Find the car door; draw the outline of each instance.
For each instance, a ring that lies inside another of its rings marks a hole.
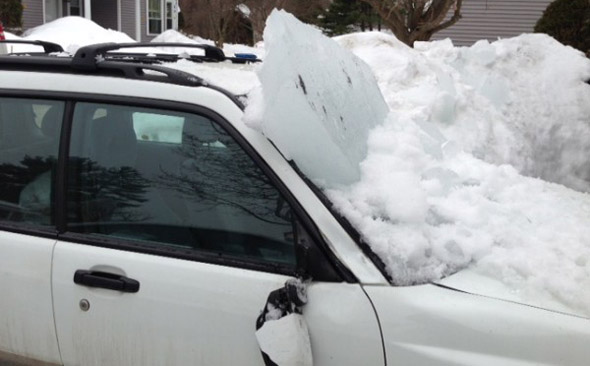
[[[263,360],[255,338],[255,322],[270,292],[283,286],[286,280],[304,272],[317,280],[309,285],[309,302],[304,312],[310,331],[315,365],[384,364],[381,338],[374,310],[359,283],[345,283],[331,261],[316,248],[319,237],[305,217],[305,213],[283,188],[278,181],[219,116],[203,108],[184,112],[134,106],[81,102],[76,104],[72,120],[67,175],[66,228],[56,246],[53,262],[53,290],[56,327],[64,365],[262,365]],[[313,264],[312,270],[302,262]]]
[[[52,308],[51,285],[51,264],[53,251],[56,241],[54,192],[59,142],[59,133],[64,111],[64,103],[60,101],[0,96],[0,333],[0,365],[36,364],[45,365],[61,363],[57,342]]]

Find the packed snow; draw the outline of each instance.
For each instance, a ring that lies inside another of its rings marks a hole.
[[[124,43],[135,42],[133,39],[124,33],[104,28],[89,20],[81,17],[71,16],[69,17],[59,18],[49,23],[44,24],[26,31],[23,36],[23,39],[30,40],[41,40],[53,42],[61,45],[69,53],[75,53],[79,47],[95,43],[111,42]]]
[[[416,121],[428,121],[434,123],[447,139],[461,143],[462,150],[493,164],[509,164],[525,175],[563,184],[580,191],[590,191],[590,116],[590,91],[584,81],[590,79],[590,62],[580,51],[562,45],[546,35],[530,34],[491,43],[482,40],[471,47],[454,47],[450,40],[435,42],[418,43],[415,49],[411,49],[393,37],[382,33],[366,33],[339,37],[337,41],[369,64],[379,80],[379,85],[392,111],[402,114],[419,113],[411,118]]]
[[[259,119],[265,122],[259,127],[266,136],[279,146],[286,158],[295,161],[306,175],[329,185],[338,184],[348,184],[358,181],[360,177],[359,162],[366,156],[368,131],[384,120],[387,114],[388,108],[377,86],[371,69],[357,57],[350,57],[349,53],[328,38],[322,37],[319,30],[275,16],[268,18],[264,39],[268,51],[264,65],[258,75],[264,87],[261,91],[250,95],[250,106],[246,118],[248,123],[254,126]],[[272,108],[253,108],[257,105],[272,106]],[[331,67],[316,67],[317,63]]]
[[[360,180],[352,184],[333,184],[321,174],[309,177],[322,186],[335,206],[361,233],[362,237],[381,258],[395,284],[406,285],[434,281],[467,267],[501,280],[527,298],[534,297],[552,301],[557,300],[577,310],[590,314],[590,295],[586,290],[590,284],[590,195],[527,175],[546,174],[543,178],[586,191],[590,171],[584,160],[590,151],[590,86],[583,82],[590,77],[590,61],[577,52],[541,35],[527,35],[490,44],[480,43],[470,48],[455,48],[447,41],[423,44],[412,50],[392,37],[377,32],[340,37],[337,41],[368,62],[377,76],[378,83],[391,111],[383,122],[357,117],[355,128],[368,130],[367,155],[355,161],[360,167]],[[294,82],[290,65],[299,65],[297,70],[318,69],[317,73],[328,73],[357,58],[340,54],[331,63],[308,55],[319,55],[329,40],[286,13],[273,12],[264,33],[268,56],[260,71],[261,89],[252,92],[247,121],[262,130],[277,123],[276,117],[284,106],[266,101],[268,93],[291,88]],[[321,132],[331,126],[322,109],[317,108],[314,121],[307,110],[291,110],[281,133],[298,137],[296,143],[284,145],[280,139],[274,142],[305,171],[312,171],[322,163],[327,171],[333,168],[331,156],[317,155],[312,167],[305,167],[306,160],[298,160],[293,148],[298,146],[303,155],[312,146],[323,146],[331,142],[333,134]],[[337,81],[324,80],[314,91],[325,97],[340,86]],[[367,90],[360,88],[349,90],[359,109],[367,102]],[[309,98],[300,88],[298,93],[289,93],[290,103],[305,106]],[[362,134],[349,135],[343,146],[356,143],[355,137],[365,141]],[[276,61],[287,59],[291,60],[283,73]],[[308,45],[306,52],[298,52],[301,43]],[[312,133],[306,131],[311,123],[316,125]],[[352,84],[368,81],[352,78]],[[328,111],[337,115],[348,110]],[[371,98],[379,108],[379,98]],[[253,124],[251,114],[260,120]]]
[[[337,210],[355,226],[365,240],[384,262],[394,284],[405,285],[434,281],[466,267],[508,285],[522,298],[540,306],[555,301],[590,317],[590,194],[590,109],[590,85],[583,83],[590,78],[590,61],[578,52],[542,35],[526,35],[490,43],[483,41],[471,47],[454,47],[450,41],[418,43],[412,50],[391,36],[380,33],[358,33],[329,40],[285,13],[274,12],[265,33],[265,46],[226,45],[224,52],[251,52],[266,60],[261,66],[223,64],[205,65],[182,61],[170,65],[198,75],[238,94],[250,92],[246,122],[266,133],[286,156],[293,158],[302,170],[325,190]],[[125,34],[102,28],[83,18],[67,17],[29,31],[24,38],[54,41],[72,52],[82,45],[98,42],[132,42]],[[169,30],[155,40],[161,42],[193,41],[203,43],[211,42]],[[376,84],[360,59],[367,63],[375,76]],[[352,88],[340,78],[347,72]],[[347,130],[338,128],[341,116]],[[308,151],[318,151],[310,162]],[[336,43],[357,56],[347,55]],[[336,166],[345,166],[340,177]]]

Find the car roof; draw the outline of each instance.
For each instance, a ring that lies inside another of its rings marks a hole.
[[[214,85],[195,75],[176,69],[166,67],[165,62],[175,62],[184,59],[195,62],[217,62],[230,61],[234,63],[260,62],[255,56],[248,54],[227,57],[220,48],[209,45],[186,43],[104,43],[94,44],[82,47],[73,55],[65,54],[60,46],[54,43],[41,41],[7,40],[0,43],[6,43],[29,44],[43,47],[43,52],[29,53],[14,53],[6,55],[0,55],[0,70],[82,75],[105,76],[118,78],[148,81],[192,87],[204,87],[214,89],[223,94],[241,109],[245,108],[237,96],[224,89]],[[170,47],[197,48],[204,51],[204,55],[195,55],[167,53],[110,52],[119,50],[140,47]]]

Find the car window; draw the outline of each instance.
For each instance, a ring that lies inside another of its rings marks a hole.
[[[53,186],[59,146],[59,139],[64,110],[64,103],[57,101],[0,97],[0,220],[46,226],[51,225],[53,221]]]
[[[133,126],[137,139],[141,141],[145,141],[180,144],[182,141],[182,134],[184,122],[184,118],[167,114],[139,112],[132,113]]]
[[[69,160],[68,195],[68,231],[135,242],[145,246],[195,251],[267,263],[295,264],[293,227],[290,207],[264,173],[227,132],[209,118],[199,115],[140,108],[99,104],[77,103],[74,114]]]

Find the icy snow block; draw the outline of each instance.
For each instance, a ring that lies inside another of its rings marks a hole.
[[[383,121],[389,111],[371,69],[364,62],[313,27],[303,24],[290,14],[275,9],[268,19],[264,34],[264,40],[267,54],[259,73],[265,106],[262,118],[262,131],[280,150],[286,158],[294,160],[306,176],[318,183],[328,186],[353,183],[359,180],[360,174],[359,163],[366,158],[368,131]]]
[[[276,320],[268,321],[256,332],[256,336],[260,349],[269,356],[270,359],[279,366],[313,366],[313,361],[309,333],[304,317],[299,314],[293,313]]]

